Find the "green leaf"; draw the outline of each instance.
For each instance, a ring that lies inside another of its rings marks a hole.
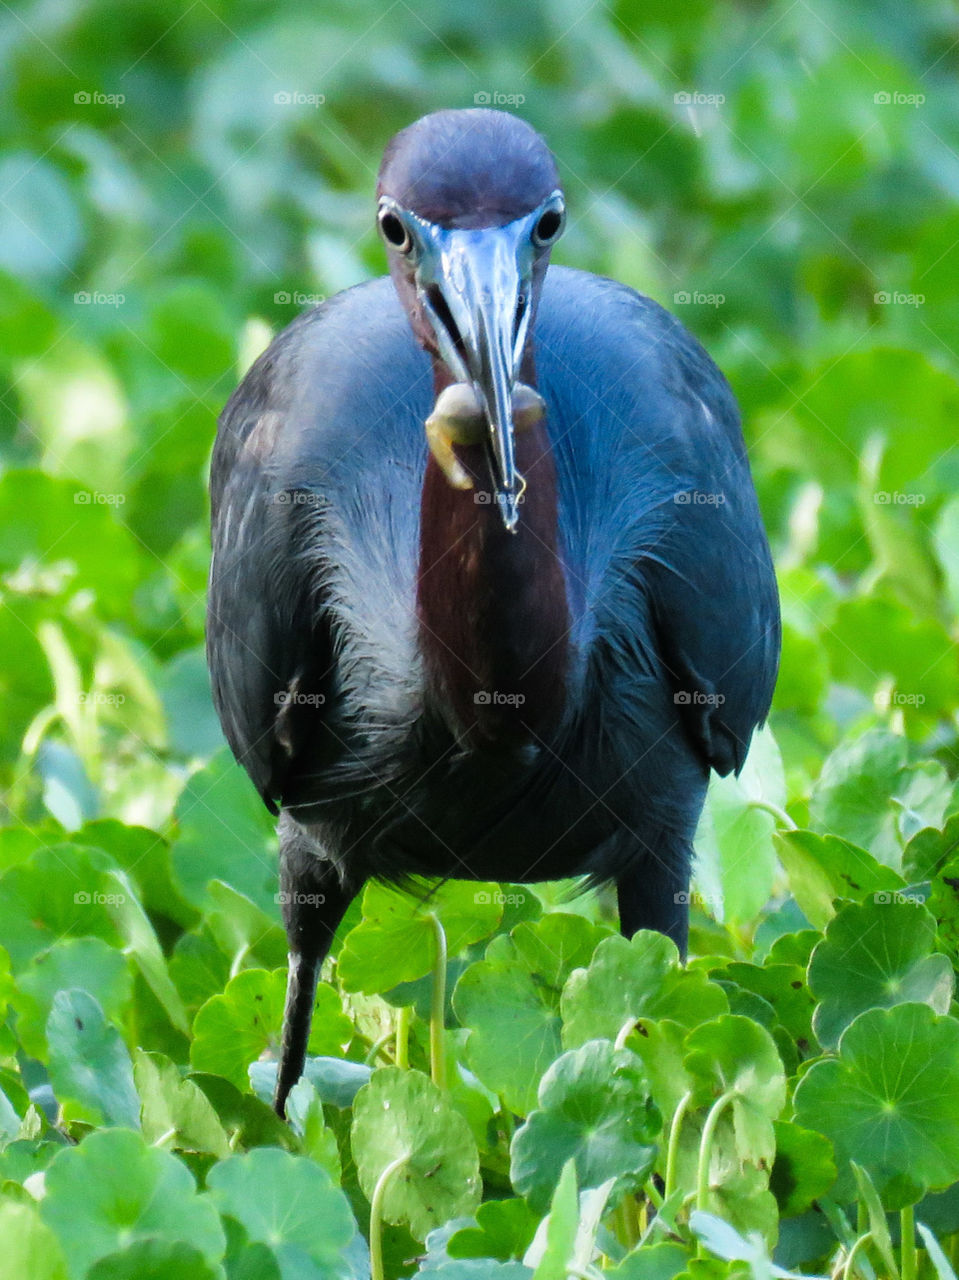
[[[776,1149],[772,1121],[779,1117],[786,1099],[786,1085],[783,1067],[771,1035],[761,1026],[746,1018],[730,1014],[721,1016],[696,1028],[687,1036],[684,1067],[693,1079],[698,1105],[707,1105],[723,1094],[733,1094],[732,1109],[737,1149],[742,1159],[759,1164],[771,1164]]]
[[[327,1171],[335,1184],[339,1185],[342,1180],[342,1168],[339,1149],[334,1131],[326,1126],[323,1109],[323,1101],[314,1085],[304,1075],[292,1088],[287,1098],[286,1115],[290,1126],[300,1139],[300,1152],[312,1159]]]
[[[351,1107],[358,1090],[369,1081],[373,1069],[369,1065],[336,1058],[319,1056],[306,1059],[304,1076],[316,1091],[323,1103],[343,1109]],[[276,1089],[277,1063],[257,1062],[250,1067],[250,1080],[258,1097],[269,1103]]]
[[[134,1066],[134,1080],[141,1102],[141,1126],[145,1140],[152,1145],[163,1145],[187,1151],[205,1152],[223,1159],[230,1154],[228,1139],[213,1107],[205,1095],[193,1081],[182,1078],[175,1064],[160,1054],[137,1051]]]
[[[108,1020],[118,1020],[128,1009],[132,991],[132,978],[125,956],[100,938],[66,938],[36,956],[24,970],[17,981],[17,1034],[26,1052],[39,1059],[48,1056],[45,1028],[56,992],[69,988],[82,988],[96,999]]]
[[[127,616],[139,569],[139,554],[131,536],[114,515],[114,507],[84,499],[91,491],[75,482],[30,471],[9,471],[0,480],[0,570],[8,575],[19,570],[59,594],[87,588],[109,616]]]
[[[662,1241],[654,1244],[644,1244],[627,1255],[620,1264],[606,1273],[613,1280],[674,1280],[689,1267],[689,1252],[682,1246],[674,1242]]]
[[[153,1237],[172,1243],[182,1242],[198,1250],[210,1264],[222,1257],[226,1244],[218,1217],[211,1203],[197,1194],[193,1177],[184,1165],[168,1152],[148,1147],[139,1134],[119,1129],[90,1133],[79,1146],[60,1151],[46,1172],[46,1194],[41,1204],[41,1217],[57,1234],[67,1256],[71,1280],[81,1280],[94,1262],[136,1241]]]
[[[49,158],[24,151],[9,152],[0,164],[0,188],[8,193],[0,215],[0,265],[13,274],[27,280],[60,277],[70,272],[84,239],[83,220],[65,176]]]
[[[896,827],[897,811],[890,801],[898,792],[908,760],[908,743],[900,736],[876,729],[843,741],[825,762],[810,799],[810,820],[814,830],[835,835],[872,852],[878,860],[897,869],[901,864],[901,843]]]
[[[539,1219],[522,1198],[499,1201],[485,1201],[476,1211],[476,1226],[464,1228],[453,1234],[448,1241],[447,1250],[451,1258],[494,1258],[504,1262],[523,1257],[535,1234]]]
[[[917,1221],[916,1227],[925,1248],[934,1267],[938,1280],[956,1280],[956,1276],[942,1247],[931,1230],[921,1222]]]
[[[249,1087],[248,1068],[268,1050],[278,1053],[283,1017],[287,976],[283,970],[269,971],[248,968],[232,978],[224,993],[213,997],[199,1010],[194,1021],[190,1060],[194,1069],[223,1076],[241,1089]],[[337,1052],[352,1038],[353,1026],[343,1013],[339,995],[329,984],[320,982],[317,990],[309,1048],[311,1053],[328,1054]]]
[[[642,1017],[668,1017],[689,1027],[725,1011],[729,1005],[723,991],[699,970],[681,968],[675,943],[660,933],[641,929],[628,941],[620,935],[609,936],[598,944],[587,968],[575,970],[567,981],[561,999],[564,1045],[572,1048],[594,1038],[615,1040],[624,1026]]]
[[[110,860],[102,851],[73,844],[60,844],[38,849],[27,861],[8,870],[0,879],[0,917],[5,947],[9,953],[14,972],[18,973],[36,956],[66,937],[98,937],[115,947],[120,943],[120,936],[109,909],[108,898],[116,892],[116,886],[109,880]]]
[[[445,930],[448,956],[453,956],[494,931],[502,915],[502,906],[496,899],[498,885],[448,880],[423,895],[410,894],[395,886],[370,880],[363,893],[363,921],[347,934],[338,961],[338,975],[345,990],[377,993],[424,976],[433,967],[435,950],[434,916]]]
[[[833,899],[848,898],[860,901],[873,892],[894,892],[905,888],[902,878],[894,871],[880,864],[864,849],[832,835],[822,836],[810,831],[799,830],[777,833],[777,839],[781,860],[789,878],[789,885],[801,909],[810,922],[818,928],[824,928],[834,913]]]
[[[906,1002],[925,1002],[938,1013],[948,1014],[954,983],[952,966],[947,956],[932,952],[936,939],[936,922],[922,904],[893,893],[876,893],[870,901],[845,906],[828,925],[825,936],[812,954],[808,976],[809,988],[820,1002],[814,1017],[815,1032],[823,1047],[835,1047],[843,1031],[860,1013],[872,1007],[887,1007]]]
[[[552,1199],[541,1247],[538,1240],[532,1249],[539,1255],[532,1280],[567,1280],[569,1264],[574,1251],[579,1217],[579,1203],[577,1189],[575,1162],[570,1158],[561,1170]]]
[[[744,991],[754,993],[772,1008],[777,1023],[785,1029],[800,1054],[808,1057],[815,1041],[812,1030],[812,1020],[815,1002],[806,984],[804,968],[796,964],[774,963],[768,958],[763,966],[733,961],[720,970],[710,970],[713,979],[723,976]]]
[[[273,1108],[248,1092],[243,1092],[223,1077],[205,1073],[191,1073],[190,1078],[201,1090],[211,1103],[229,1138],[232,1149],[272,1146],[288,1149],[296,1148],[296,1139],[290,1127],[279,1118]]]
[[[745,765],[739,776],[712,777],[696,840],[696,878],[717,919],[733,925],[752,920],[765,905],[770,895],[777,866],[772,838],[776,825],[776,819],[759,804],[772,804],[781,809],[787,800],[781,755],[769,727],[755,733]]]
[[[212,1197],[222,1213],[239,1220],[250,1240],[266,1245],[277,1259],[284,1280],[339,1274],[344,1250],[356,1234],[357,1226],[345,1194],[334,1186],[327,1171],[306,1158],[272,1148],[262,1148],[218,1163],[209,1173],[207,1181]],[[315,1273],[309,1263],[322,1270]]]
[[[479,1204],[481,1188],[477,1148],[465,1118],[451,1106],[445,1095],[425,1076],[418,1071],[387,1067],[374,1072],[369,1083],[358,1092],[354,1104],[351,1140],[360,1186],[370,1200],[382,1172],[400,1157],[405,1162],[389,1176],[383,1198],[383,1219],[392,1223],[405,1222],[416,1239],[424,1240],[429,1231],[455,1216],[472,1214]]]
[[[224,1274],[221,1268],[207,1261],[199,1250],[181,1242],[149,1239],[137,1242],[117,1252],[102,1258],[88,1271],[85,1280],[223,1280]]]
[[[852,1160],[851,1165],[856,1181],[860,1200],[866,1207],[871,1237],[883,1263],[891,1275],[895,1275],[898,1270],[886,1216],[878,1195],[867,1171]]]
[[[925,1004],[901,1004],[889,1009],[872,1009],[860,1015],[844,1033],[840,1041],[838,1058],[814,1063],[798,1083],[795,1095],[795,1119],[800,1125],[822,1132],[833,1141],[840,1177],[835,1193],[840,1202],[856,1193],[848,1162],[853,1159],[867,1170],[888,1211],[916,1202],[926,1189],[942,1189],[959,1179],[959,1024],[952,1018],[938,1016]]]
[[[97,1124],[139,1126],[139,1104],[134,1085],[130,1056],[117,1030],[107,1022],[97,1001],[84,990],[57,991],[46,1027],[46,1035],[49,1047],[49,1070],[52,1087],[67,1119],[82,1120]]]
[[[453,994],[453,1007],[460,1023],[471,1030],[466,1049],[469,1065],[478,1078],[519,1115],[525,1115],[535,1106],[539,1079],[561,1050],[560,994],[572,969],[587,964],[597,944],[608,932],[579,916],[558,912],[516,926],[509,936],[500,935],[489,944],[485,958],[469,967],[460,978]]]
[[[171,851],[176,886],[187,900],[201,910],[208,906],[207,887],[214,880],[226,882],[270,915],[276,915],[277,858],[274,825],[251,781],[226,750],[222,750],[202,769],[192,775],[176,807],[178,834]]]
[[[556,1172],[571,1159],[575,1162],[578,1185],[596,1188],[610,1179],[616,1179],[616,1196],[639,1189],[651,1170],[657,1151],[655,1139],[661,1127],[661,1117],[653,1102],[640,1059],[628,1049],[616,1050],[609,1041],[596,1040],[561,1055],[543,1077],[539,1091],[539,1106],[516,1133],[511,1146],[511,1179],[518,1192],[526,1197],[535,1211],[546,1212],[556,1185]]]
[[[136,897],[129,878],[124,872],[110,871],[106,878],[112,889],[112,914],[127,950],[132,956],[147,984],[161,1005],[175,1028],[185,1034],[189,1034],[189,1020],[178,992],[169,974],[166,961],[152,924]]]
[[[40,1218],[34,1206],[2,1200],[0,1208],[0,1273],[12,1280],[67,1280],[68,1273],[64,1254],[56,1235]]]
[[[829,1139],[817,1132],[803,1128],[792,1122],[776,1120],[774,1124],[776,1147],[776,1155],[770,1178],[770,1188],[776,1197],[782,1217],[794,1217],[808,1210],[813,1202],[828,1191],[836,1179],[836,1167]]]

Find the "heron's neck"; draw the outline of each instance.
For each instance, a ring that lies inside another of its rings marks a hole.
[[[539,740],[556,723],[564,707],[568,658],[569,611],[558,539],[556,472],[544,422],[515,437],[516,465],[526,482],[516,533],[507,532],[495,501],[491,500],[491,485],[484,445],[457,446],[457,454],[474,481],[474,490],[455,490],[430,456],[422,488],[417,607],[421,650],[425,661],[428,699],[459,734],[476,745],[515,745]],[[445,371],[435,370],[436,393],[443,389]]]

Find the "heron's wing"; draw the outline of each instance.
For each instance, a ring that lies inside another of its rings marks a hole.
[[[422,427],[432,395],[429,363],[417,347],[388,278],[357,286],[302,316],[281,333],[250,370],[222,413],[211,468],[212,554],[206,643],[215,703],[227,740],[271,808],[301,794],[303,780],[326,778],[333,764],[358,767],[393,725],[407,722],[414,699],[413,617],[419,488],[426,453]]]
[[[290,413],[288,352],[292,344],[286,331],[255,364],[222,412],[211,464],[212,551],[207,618],[207,650],[214,702],[227,740],[267,804],[275,811],[284,766],[283,725],[292,685],[311,668],[322,668],[329,663],[329,653],[312,625],[312,613],[303,609],[305,578],[290,571],[293,536],[289,493],[278,486],[272,463]],[[302,625],[290,626],[291,619],[298,616]]]
[[[728,384],[700,345],[679,322],[651,300],[613,282],[579,272],[551,269],[541,309],[542,369],[561,414],[555,437],[569,542],[584,549],[572,570],[585,580],[585,609],[608,642],[635,655],[634,667],[659,668],[670,682],[675,712],[710,765],[722,774],[742,768],[753,730],[768,714],[778,663],[781,629],[775,576],[745,452],[737,406]]]

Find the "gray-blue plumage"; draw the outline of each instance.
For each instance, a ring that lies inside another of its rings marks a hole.
[[[228,739],[265,800],[305,824],[353,891],[370,875],[431,874],[526,880],[585,873],[602,880],[661,856],[685,865],[710,766],[723,774],[742,765],[753,729],[768,712],[779,653],[779,614],[771,562],[746,461],[736,406],[725,380],[697,342],[663,309],[617,282],[554,266],[547,272],[533,338],[538,381],[557,468],[560,537],[571,623],[565,714],[548,736],[513,753],[464,749],[426,701],[415,614],[420,494],[427,454],[422,426],[434,399],[429,359],[417,345],[389,279],[347,291],[295,321],[258,360],[223,413],[213,464],[214,549],[208,630],[215,699]]]

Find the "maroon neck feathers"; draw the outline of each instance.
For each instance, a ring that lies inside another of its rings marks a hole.
[[[422,492],[417,602],[420,645],[426,668],[428,701],[458,735],[474,746],[509,747],[537,741],[557,722],[563,710],[568,659],[569,614],[564,573],[558,548],[556,470],[544,422],[515,438],[517,467],[526,480],[517,531],[507,532],[494,498],[483,445],[456,446],[457,456],[474,481],[474,490],[457,490],[450,485],[431,455],[428,460]],[[449,381],[444,369],[435,369],[436,393]]]

